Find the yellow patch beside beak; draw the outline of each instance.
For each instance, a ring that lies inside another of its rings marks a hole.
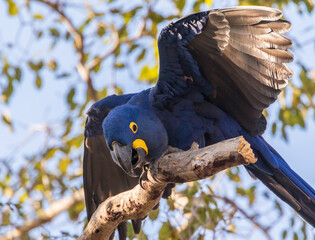
[[[148,149],[145,142],[141,139],[137,139],[133,141],[133,147],[134,149],[141,148],[145,150],[146,154],[148,154]]]

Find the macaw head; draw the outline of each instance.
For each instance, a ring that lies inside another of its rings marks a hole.
[[[167,133],[162,123],[154,112],[136,105],[126,104],[111,110],[103,122],[103,129],[106,142],[111,152],[113,159],[128,175],[136,177],[135,169],[141,168],[146,164],[162,156],[166,149],[168,144],[168,140]],[[140,173],[137,169],[136,172]]]

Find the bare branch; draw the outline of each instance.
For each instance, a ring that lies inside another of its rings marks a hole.
[[[250,216],[250,215],[246,213],[246,211],[241,208],[232,200],[226,197],[222,197],[217,195],[211,194],[212,197],[222,200],[227,203],[234,207],[237,211],[238,211],[245,217],[252,222],[254,226],[258,227],[265,235],[268,240],[270,240],[272,239],[269,233],[269,228],[267,227],[262,226],[255,218],[257,216]]]
[[[90,74],[90,69],[85,65],[84,54],[84,39],[82,34],[75,26],[71,20],[60,8],[60,6],[58,2],[53,2],[45,0],[34,0],[50,7],[50,8],[61,16],[61,20],[65,22],[69,29],[69,32],[72,36],[74,40],[74,45],[76,50],[78,54],[79,61],[76,67],[81,78],[86,82],[88,86],[88,90],[91,95],[91,97],[94,101],[98,101],[97,92],[94,87],[93,84]]]
[[[148,17],[148,16],[149,15],[145,16],[140,27],[139,31],[137,35],[133,37],[124,39],[123,40],[119,39],[119,33],[114,29],[112,29],[113,35],[115,40],[114,40],[112,48],[102,56],[98,58],[96,58],[91,62],[89,64],[88,69],[91,70],[92,70],[105,59],[114,53],[118,47],[122,44],[126,43],[130,43],[142,37],[145,29],[146,23],[146,21]]]
[[[4,237],[0,237],[0,240],[6,240],[20,238],[22,237],[31,230],[46,223],[50,221],[59,214],[64,211],[79,203],[84,201],[84,194],[83,189],[81,189],[75,192],[74,192],[72,196],[66,197],[63,198],[52,203],[40,216],[40,217],[32,221],[24,222],[26,223],[22,226],[18,227],[7,233],[6,233]]]
[[[231,139],[200,149],[193,148],[189,151],[173,152],[173,148],[170,153],[165,154],[151,165],[147,174],[147,178],[142,181],[143,188],[138,185],[130,190],[109,198],[101,204],[93,215],[88,225],[79,239],[84,240],[108,239],[111,234],[119,223],[131,219],[140,219],[146,216],[148,213],[159,201],[167,183],[179,183],[199,180],[210,176],[230,167],[252,163],[256,161],[255,157],[248,142],[242,137]]]

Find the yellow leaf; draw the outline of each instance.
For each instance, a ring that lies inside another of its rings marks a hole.
[[[233,233],[235,233],[236,232],[235,225],[232,223],[231,222],[228,226],[228,230]]]
[[[65,159],[61,159],[59,162],[59,164],[58,168],[62,174],[65,174],[70,163],[72,162],[71,159],[67,158],[63,158]]]
[[[17,15],[18,13],[18,8],[16,4],[11,0],[7,0],[8,6],[8,13],[11,15]]]
[[[40,14],[35,14],[34,13],[33,18],[41,20],[44,20],[44,17]]]
[[[205,0],[205,2],[208,6],[212,6],[212,0]]]
[[[19,201],[20,203],[24,203],[25,201],[28,197],[29,196],[27,192],[26,192],[20,197]]]
[[[11,132],[12,131],[13,131],[12,123],[10,113],[9,111],[4,111],[2,114],[2,118],[3,122],[7,124],[9,127]]]
[[[11,198],[13,196],[14,192],[12,188],[8,187],[7,186],[4,190],[4,195],[5,195],[9,198]]]

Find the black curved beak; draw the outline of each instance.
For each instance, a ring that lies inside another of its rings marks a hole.
[[[110,151],[112,156],[114,160],[129,176],[134,177],[138,177],[141,172],[135,170],[139,168],[141,169],[143,165],[145,165],[146,162],[145,157],[147,153],[144,148],[139,147],[135,149],[133,148],[133,144],[130,144],[126,146],[122,146],[118,143],[117,142],[113,142],[112,146],[113,150],[111,151]]]

